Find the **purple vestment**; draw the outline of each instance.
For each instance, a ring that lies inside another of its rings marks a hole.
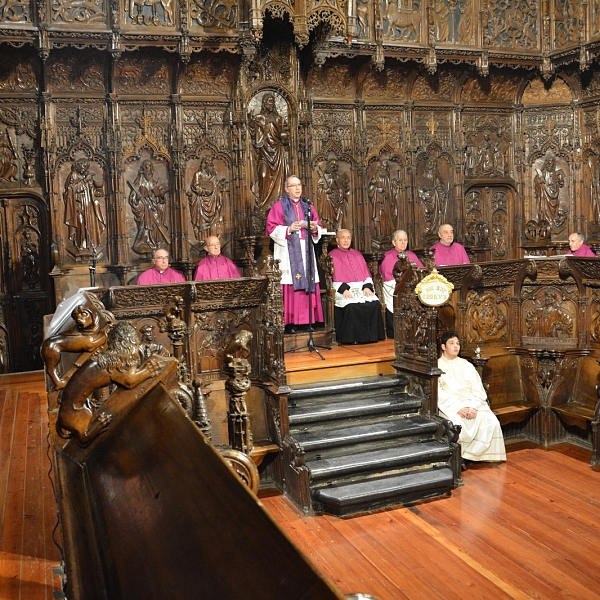
[[[590,246],[586,244],[582,244],[580,248],[574,252],[570,250],[565,254],[580,257],[594,257],[596,256],[594,252]]]
[[[454,242],[449,246],[444,245],[440,241],[431,247],[435,252],[435,266],[447,266],[465,264],[469,264],[470,260],[464,248],[461,244]]]
[[[397,262],[399,251],[393,247],[385,253],[384,257],[379,269],[380,273],[382,276],[383,281],[389,281],[394,279],[393,274],[393,268]],[[418,257],[411,251],[407,250],[406,253],[409,260],[417,265],[417,267],[422,268],[423,266]]]
[[[238,268],[232,260],[222,255],[216,257],[208,255],[199,262],[193,279],[198,281],[205,280],[211,280],[237,278],[241,278],[241,274]]]
[[[185,278],[181,273],[170,267],[169,267],[162,273],[155,267],[153,267],[140,274],[137,281],[137,285],[166,284],[168,283],[185,282]]]
[[[358,251],[352,248],[345,250],[338,247],[331,250],[330,255],[332,257],[334,270],[333,280],[337,282],[360,282],[372,277],[368,268],[365,260],[362,254]]]
[[[299,273],[292,274],[292,270],[289,253],[288,242],[291,236],[299,236],[302,262],[306,269],[306,252],[307,230],[303,229],[290,235],[284,214],[281,199],[273,204],[267,217],[266,232],[274,241],[274,258],[280,261],[279,266],[282,272],[281,285],[283,294],[284,314],[284,324],[302,325],[309,323],[309,307],[308,298],[311,297],[312,313],[312,323],[323,322],[323,312],[321,300],[318,271],[316,267],[316,259],[313,247],[310,248],[315,284],[315,291],[309,295],[305,290],[294,290],[293,281]],[[311,222],[316,222],[318,226],[318,231],[312,234],[312,240],[316,243],[321,237],[322,225],[315,207],[311,206]],[[300,202],[292,202],[296,220],[300,221],[305,219]]]

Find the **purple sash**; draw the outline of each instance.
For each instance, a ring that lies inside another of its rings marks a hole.
[[[293,282],[294,291],[306,290],[310,293],[315,291],[314,278],[312,278],[311,289],[307,290],[308,282],[302,258],[302,250],[300,241],[301,231],[291,233],[288,240],[288,251]],[[287,193],[281,200],[285,223],[288,227],[298,219],[294,208],[293,202]],[[302,211],[302,215],[305,215],[309,206],[303,199],[299,199]],[[311,234],[307,232],[306,241],[307,245],[312,239]]]

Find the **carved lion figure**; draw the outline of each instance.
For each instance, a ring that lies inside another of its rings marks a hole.
[[[227,345],[224,351],[226,362],[232,362],[236,353],[240,352],[243,359],[247,358],[250,354],[250,349],[249,345],[253,335],[252,331],[244,330],[239,330]]]
[[[57,430],[60,436],[67,439],[74,437],[82,447],[90,444],[98,435],[106,429],[115,416],[107,411],[91,409],[91,396],[94,391],[112,384],[129,389],[158,374],[162,371],[170,359],[151,357],[140,368],[139,363],[139,341],[135,327],[127,321],[120,321],[109,332],[106,350],[98,349],[92,355],[71,377],[61,393],[57,424]]]

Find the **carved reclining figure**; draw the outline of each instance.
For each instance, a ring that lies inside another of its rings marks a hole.
[[[65,332],[50,336],[44,340],[41,350],[41,354],[45,364],[48,375],[52,381],[56,390],[64,388],[68,380],[69,373],[59,374],[58,367],[61,361],[62,352],[81,353],[87,353],[92,352],[106,344],[108,328],[115,323],[114,315],[107,311],[99,300],[89,293],[84,293],[86,303],[77,305],[73,310],[71,316],[75,323],[73,327]]]
[[[78,368],[68,381],[61,394],[57,422],[57,431],[62,438],[74,437],[82,447],[88,445],[109,426],[115,415],[101,407],[95,411],[91,406],[91,397],[94,391],[112,384],[125,388],[130,389],[150,378],[159,375],[169,363],[176,359],[152,356],[139,366],[139,341],[135,327],[127,321],[120,321],[108,333],[107,349],[97,349],[89,359]]]

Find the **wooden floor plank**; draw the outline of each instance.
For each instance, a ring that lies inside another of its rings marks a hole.
[[[5,390],[0,390],[0,549],[2,548],[3,530],[3,525],[5,520],[6,502],[11,465],[11,454],[16,416],[16,402],[12,394],[10,394]]]
[[[0,561],[0,572],[3,576],[0,582],[0,597],[4,600],[19,600],[21,596],[21,573],[22,563],[17,557],[23,557],[23,522],[25,491],[25,474],[27,458],[27,435],[28,403],[26,399],[27,393],[17,394],[16,400],[15,423],[14,433],[10,453],[10,475],[7,488],[5,509],[3,523],[3,531]]]
[[[47,536],[39,534],[49,530],[50,525],[47,521],[48,512],[46,508],[49,504],[53,505],[54,501],[47,477],[47,472],[50,465],[47,455],[47,437],[48,429],[39,394],[33,392],[29,397],[29,411],[27,445],[26,489],[23,518],[24,522],[23,535],[23,555],[28,559],[23,562],[21,577],[22,583],[40,584],[44,586],[52,586],[52,567],[59,563],[60,556],[56,547]]]

